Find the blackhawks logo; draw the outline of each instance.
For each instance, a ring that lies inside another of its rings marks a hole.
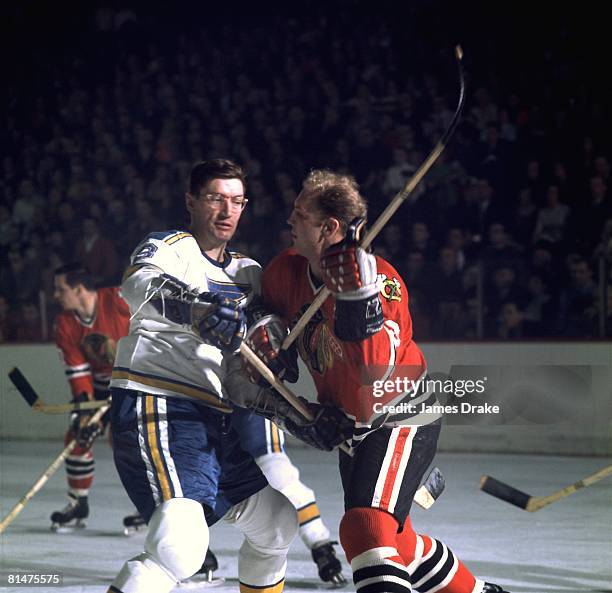
[[[104,366],[113,365],[116,353],[117,345],[115,340],[102,334],[96,333],[92,333],[84,337],[81,344],[81,348],[85,357],[93,365],[98,366]]]
[[[380,287],[380,293],[387,301],[395,301],[402,302],[401,284],[395,277],[389,278],[383,274],[378,275],[378,283]]]
[[[322,375],[329,369],[333,367],[335,357],[342,360],[343,356],[342,348],[337,339],[332,333],[327,325],[325,316],[320,309],[308,323],[303,332],[297,341],[297,345],[300,356],[307,364],[310,369]],[[308,303],[298,312],[294,320],[294,324],[304,311],[308,308]]]

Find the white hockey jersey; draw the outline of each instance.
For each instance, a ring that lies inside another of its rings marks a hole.
[[[224,296],[238,300],[244,308],[260,290],[261,267],[255,260],[227,251],[223,263],[213,260],[203,253],[192,234],[184,231],[168,231],[149,234],[137,247],[131,257],[131,263],[121,288],[122,297],[128,302],[132,315],[129,334],[120,340],[112,376],[111,387],[139,390],[147,393],[190,398],[223,411],[230,411],[229,405],[223,401],[222,386],[225,370],[224,355],[218,348],[204,343],[189,325],[178,324],[167,319],[148,301],[156,292],[151,288],[162,274],[167,274],[186,284],[189,290],[199,293],[204,291],[220,293]]]

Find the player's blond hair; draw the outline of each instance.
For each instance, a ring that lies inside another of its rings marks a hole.
[[[360,193],[357,182],[352,176],[322,169],[324,170],[312,170],[304,180],[302,189],[303,193],[313,200],[312,203],[324,218],[331,217],[337,218],[345,228],[356,218],[367,218],[367,202]]]

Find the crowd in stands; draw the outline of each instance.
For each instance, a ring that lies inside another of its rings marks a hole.
[[[234,248],[265,263],[290,242],[286,220],[305,174],[314,167],[325,167],[354,174],[369,202],[371,223],[424,160],[453,117],[459,89],[451,45],[433,47],[426,28],[415,23],[407,40],[388,18],[350,14],[303,18],[271,17],[230,22],[220,19],[189,27],[148,21],[136,11],[114,11],[102,5],[79,40],[48,52],[42,47],[28,55],[28,74],[12,73],[3,105],[0,222],[0,341],[41,341],[41,294],[48,326],[53,320],[53,269],[77,258],[89,266],[100,285],[118,284],[131,251],[148,232],[185,226],[184,192],[189,169],[198,160],[218,156],[233,158],[247,169],[249,202]],[[481,54],[468,58],[467,104],[457,133],[430,173],[376,239],[373,249],[391,260],[407,282],[417,339],[473,339],[590,338],[612,336],[612,218],[610,156],[600,133],[609,123],[609,111],[585,86],[569,84],[576,72],[550,45],[545,62],[559,67],[523,73],[527,81],[500,72]]]

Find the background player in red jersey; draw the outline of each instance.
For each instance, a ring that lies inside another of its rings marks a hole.
[[[95,289],[89,270],[79,263],[70,263],[56,269],[54,277],[55,297],[63,310],[55,319],[55,338],[65,369],[74,403],[108,398],[108,386],[115,356],[117,341],[129,332],[129,309],[116,287]],[[65,465],[67,474],[69,503],[63,510],[51,514],[52,528],[73,525],[81,526],[83,521],[88,515],[88,496],[94,476],[93,440],[105,431],[106,419],[96,425],[84,427],[93,412],[72,413],[69,428],[65,436],[66,444],[74,438],[79,442],[66,459]]]
[[[357,245],[355,220],[367,218],[367,206],[353,178],[328,171],[314,171],[306,178],[289,220],[294,247],[277,256],[263,273],[262,286],[265,304],[288,324],[296,321],[311,302],[318,287],[324,283],[332,292],[297,340],[298,350],[315,382],[319,404],[312,404],[315,417],[322,406],[333,406],[355,422],[352,438],[353,457],[341,451],[339,463],[346,509],[339,528],[341,543],[351,564],[356,592],[381,593],[418,591],[422,593],[504,593],[501,587],[476,579],[444,543],[413,531],[409,513],[414,494],[435,453],[440,429],[440,417],[419,410],[435,402],[435,394],[417,390],[391,394],[385,399],[376,399],[370,383],[394,375],[416,380],[426,376],[426,360],[413,339],[406,284],[394,268],[383,259],[367,253]],[[275,371],[284,358],[270,346],[276,342],[264,324],[249,336],[249,344]],[[414,411],[396,415],[375,410],[375,402],[389,403],[412,402]],[[328,439],[319,431],[308,442],[325,449],[338,442],[331,433]],[[254,403],[270,413],[270,401]],[[248,375],[256,377],[256,371],[246,363]],[[279,401],[276,410],[286,410],[286,404]]]

